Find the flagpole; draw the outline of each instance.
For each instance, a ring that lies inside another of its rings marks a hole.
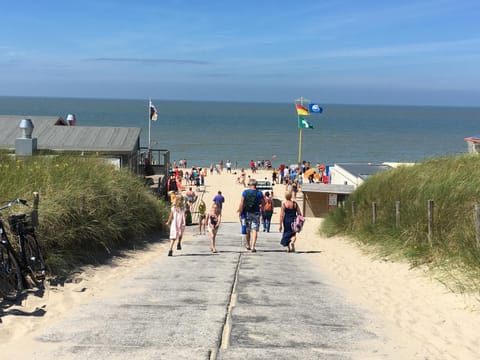
[[[300,126],[299,131],[299,140],[298,161],[298,168],[299,170],[301,166],[301,162],[302,146],[302,129]],[[299,122],[299,119],[298,120]]]
[[[150,155],[151,143],[151,120],[150,115],[151,117],[151,98],[149,98],[148,113],[148,148],[149,153]]]
[[[299,142],[298,159],[298,163],[297,161],[298,169],[302,168],[301,167],[301,163],[302,149],[302,133],[303,128],[299,126]],[[300,98],[300,105],[304,106],[303,105],[303,102],[304,100],[302,95]],[[297,115],[297,126],[300,122],[300,115]]]

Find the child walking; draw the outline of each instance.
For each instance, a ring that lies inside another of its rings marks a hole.
[[[216,253],[217,251],[215,245],[216,237],[221,221],[221,213],[219,208],[217,204],[213,203],[211,210],[208,213],[206,218],[206,222],[210,237],[210,249],[212,253]]]
[[[176,240],[178,240],[177,245],[177,250],[182,250],[181,243],[186,224],[184,200],[182,195],[176,195],[169,217],[166,223],[168,225],[170,225],[170,236],[169,234],[170,242],[170,248],[167,256],[173,256],[173,247]]]

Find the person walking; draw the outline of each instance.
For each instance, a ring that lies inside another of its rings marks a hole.
[[[297,216],[302,216],[301,210],[296,201],[292,200],[292,192],[286,192],[285,196],[285,200],[281,206],[279,232],[283,231],[282,238],[280,244],[287,248],[287,252],[295,252],[296,233],[293,229],[292,225],[294,222]]]
[[[202,198],[199,204],[198,208],[199,218],[199,233],[201,236],[202,232],[204,235],[206,232],[205,228],[206,226],[205,222],[206,216],[206,205]],[[203,229],[203,233],[202,231]]]
[[[241,200],[237,211],[241,217],[242,212],[245,212],[245,221],[247,230],[246,239],[246,246],[247,250],[251,250],[252,252],[256,252],[256,244],[258,233],[260,226],[260,214],[264,204],[264,200],[263,193],[259,190],[256,189],[257,183],[255,179],[250,179],[248,183],[249,188],[242,192]]]
[[[269,191],[265,192],[264,200],[264,204],[262,213],[263,231],[270,232],[270,228],[271,220],[273,213],[273,206],[274,208],[273,200]]]
[[[218,206],[220,213],[222,212],[223,202],[224,204],[225,200],[224,196],[223,196],[221,191],[218,191],[217,195],[213,198],[213,202]]]
[[[173,256],[173,247],[177,239],[177,250],[182,250],[181,243],[186,224],[185,208],[183,196],[179,194],[175,197],[174,203],[171,209],[169,217],[166,223],[168,225],[170,225],[170,236],[169,234],[170,242],[170,246],[168,256]]]
[[[210,237],[210,251],[213,253],[217,253],[216,246],[215,241],[216,243],[216,237],[218,230],[219,227],[221,223],[221,213],[216,203],[213,203],[211,210],[207,213],[206,218],[206,222]]]
[[[185,195],[190,212],[193,210],[193,205],[194,203],[197,199],[197,197],[195,193],[192,188],[193,187],[189,187],[189,188]]]

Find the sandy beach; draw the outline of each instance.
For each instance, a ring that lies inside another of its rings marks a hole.
[[[476,328],[480,322],[480,301],[472,296],[454,294],[438,281],[429,277],[426,272],[418,268],[411,269],[408,264],[393,262],[387,259],[375,259],[365,254],[353,243],[343,237],[327,238],[317,233],[322,219],[307,218],[304,229],[298,236],[297,251],[313,251],[306,259],[327,275],[331,285],[341,289],[350,301],[361,306],[375,315],[384,326],[386,332],[403,344],[410,343],[412,353],[420,354],[426,359],[478,359],[480,355],[480,336]],[[30,295],[18,306],[4,308],[0,326],[0,354],[13,355],[20,359],[23,349],[28,349],[39,330],[65,317],[74,308],[90,300],[115,291],[115,283],[120,281],[129,268],[146,264],[153,259],[167,254],[167,242],[153,243],[145,250],[131,251],[121,258],[115,258],[110,266],[89,267],[74,277],[73,281],[60,286],[49,286],[41,297]],[[237,210],[243,186],[236,183],[237,174],[207,175],[205,191],[199,193],[209,207],[214,195],[220,190],[226,199],[222,216],[224,222],[238,222]],[[274,188],[274,199],[283,200],[285,187],[277,184]],[[272,231],[277,232],[280,209],[276,207],[272,221]],[[246,171],[252,178],[261,179],[270,178],[270,172],[260,171],[256,174]],[[259,244],[263,236],[259,233]],[[302,202],[301,195],[297,201]]]

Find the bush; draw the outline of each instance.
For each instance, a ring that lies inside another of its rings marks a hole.
[[[65,275],[81,265],[99,263],[110,256],[113,251],[140,245],[148,234],[161,231],[168,215],[168,206],[151,194],[150,190],[144,186],[142,179],[127,170],[119,169],[99,158],[92,157],[58,156],[35,156],[19,160],[3,154],[0,158],[0,167],[2,174],[0,181],[0,199],[5,202],[17,197],[31,200],[33,191],[38,191],[40,195],[39,216],[40,221],[37,231],[40,243],[46,254],[47,264],[53,275]]]
[[[413,265],[428,264],[430,268],[446,270],[451,269],[467,275],[469,283],[480,284],[480,250],[476,245],[476,237],[474,217],[474,205],[480,203],[480,157],[468,154],[460,156],[432,159],[413,166],[405,166],[383,172],[370,177],[349,196],[344,208],[333,212],[328,216],[322,231],[328,234],[342,233],[349,234],[367,244],[374,244],[380,253],[401,256],[409,260]],[[428,239],[427,204],[429,199],[434,200],[434,232],[430,243]],[[395,201],[400,201],[400,226],[396,227],[395,214]],[[372,201],[377,204],[376,224],[372,224]],[[355,202],[355,214],[352,214],[352,202]]]

